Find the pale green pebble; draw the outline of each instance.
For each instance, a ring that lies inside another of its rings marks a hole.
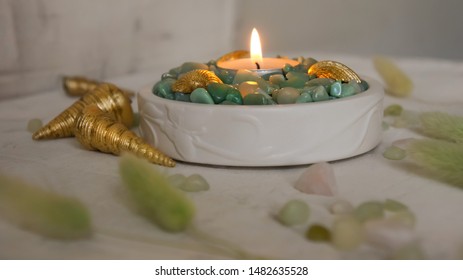
[[[311,94],[307,92],[303,92],[303,94],[302,92],[298,98],[297,98],[295,103],[306,103],[313,102],[313,100]]]
[[[329,210],[330,210],[331,213],[336,215],[343,214],[347,214],[352,213],[354,209],[353,205],[349,202],[345,200],[340,200],[336,201],[331,205]]]
[[[277,96],[277,103],[280,104],[290,104],[295,103],[300,94],[298,90],[292,87],[284,87],[279,90]]]
[[[386,199],[383,205],[383,206],[385,210],[394,212],[408,210],[408,207],[404,204],[396,200],[390,199]]]
[[[169,182],[170,182],[173,187],[180,188],[180,186],[184,184],[186,180],[186,176],[182,174],[175,174],[171,175],[167,178]]]
[[[329,100],[329,96],[327,92],[323,86],[318,86],[314,91],[312,95],[313,100],[317,102],[320,101],[324,101]]]
[[[210,104],[214,104],[213,98],[211,96],[207,91],[206,89],[202,88],[197,88],[191,93],[190,98],[191,102],[195,103]]]
[[[308,219],[310,215],[310,209],[308,205],[304,201],[295,199],[289,201],[282,207],[278,213],[277,218],[283,225],[290,226],[301,224],[305,223]]]
[[[360,205],[355,208],[354,213],[355,217],[361,222],[363,222],[374,219],[380,219],[384,217],[384,212],[383,203],[382,203],[378,201],[369,201],[367,202],[361,203]]]
[[[167,78],[165,79],[160,81],[155,84],[152,91],[154,94],[167,99],[173,100],[175,97],[172,91],[172,86],[176,81],[176,80],[171,78]]]
[[[403,110],[403,107],[401,105],[395,104],[391,104],[393,105],[390,105],[384,109],[384,116],[400,116]]]
[[[334,247],[340,250],[352,250],[358,247],[362,243],[363,239],[363,230],[361,225],[359,221],[355,218],[351,216],[343,216],[335,221],[331,233],[331,237],[332,243]]]
[[[346,97],[351,96],[361,91],[356,91],[356,89],[350,84],[342,84],[341,87],[341,92],[340,97]]]
[[[250,94],[246,95],[243,99],[243,104],[246,105],[268,105],[267,97],[265,95],[258,93],[254,94]]]
[[[383,153],[383,157],[390,160],[401,160],[405,158],[406,156],[406,151],[402,149],[395,146],[389,146]]]
[[[198,174],[193,174],[186,178],[185,182],[179,186],[180,189],[184,191],[190,192],[194,192],[205,191],[210,189],[209,183],[202,176]]]
[[[407,210],[401,210],[403,211],[398,211],[388,217],[388,219],[399,223],[410,228],[412,228],[415,226],[416,222],[416,218],[414,214],[411,211]]]
[[[34,133],[41,128],[42,128],[43,124],[41,120],[37,118],[35,118],[30,120],[29,119],[27,126],[27,130],[32,133]]]

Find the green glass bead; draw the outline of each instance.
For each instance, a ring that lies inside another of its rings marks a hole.
[[[350,84],[342,84],[342,91],[340,97],[346,97],[351,96],[357,93],[356,88]]]
[[[329,91],[331,84],[335,82],[335,80],[328,78],[314,78],[316,79],[312,79],[305,83],[305,86],[309,87],[314,86],[323,86],[327,92]]]
[[[225,100],[227,95],[230,91],[235,89],[231,86],[226,84],[213,83],[209,83],[211,84],[207,85],[207,90],[213,99],[215,104],[221,103]]]
[[[305,223],[308,219],[310,214],[310,209],[308,205],[304,201],[295,199],[289,201],[282,207],[278,213],[277,218],[283,225],[290,226],[301,224]]]
[[[154,94],[160,96],[160,97],[173,100],[174,99],[174,95],[171,89],[172,85],[174,84],[176,80],[171,78],[167,78],[167,79],[159,81],[153,86],[153,90],[152,90]]]
[[[186,73],[190,71],[198,69],[209,70],[209,66],[203,63],[191,62],[186,62],[181,65],[179,70],[179,74]]]
[[[36,118],[29,120],[27,126],[27,130],[32,133],[34,133],[41,128],[42,128],[43,124],[41,120]]]
[[[226,100],[237,104],[240,105],[244,104],[243,103],[243,100],[241,95],[239,91],[236,89],[232,89],[234,90],[231,90],[227,93]]]
[[[277,103],[280,104],[291,104],[295,103],[300,94],[298,90],[292,87],[284,87],[279,90],[277,94]]]
[[[265,95],[258,93],[256,94],[250,94],[246,95],[243,99],[243,104],[246,105],[268,105],[267,98]]]
[[[205,191],[210,189],[209,183],[200,175],[198,174],[194,174],[186,178],[185,182],[179,186],[180,189],[184,191],[191,192]]]
[[[384,212],[383,203],[376,201],[369,201],[363,203],[356,207],[355,211],[354,209],[354,214],[357,219],[361,222],[363,222],[374,219],[379,219],[384,217]]]
[[[405,158],[406,156],[406,151],[398,147],[394,146],[389,146],[383,153],[383,157],[390,160],[401,160]]]
[[[358,220],[351,216],[343,216],[336,220],[332,227],[331,236],[332,243],[335,248],[342,250],[352,250],[359,246],[363,242],[363,237],[362,226]]]
[[[315,224],[310,226],[306,232],[306,238],[312,241],[319,242],[329,242],[331,239],[331,234],[329,230],[329,229],[322,225]]]
[[[314,102],[329,100],[329,96],[327,92],[323,86],[318,86],[313,92],[312,94],[312,98]]]
[[[174,95],[174,99],[177,101],[187,102],[191,102],[190,98],[190,94],[181,93],[177,92],[175,92]]]
[[[385,210],[394,212],[408,210],[408,207],[404,204],[398,201],[391,199],[386,199],[383,206]]]
[[[329,95],[335,97],[340,97],[342,93],[343,93],[342,88],[341,82],[337,81],[333,83],[332,83],[330,87]]]
[[[206,89],[202,88],[197,88],[190,94],[190,98],[191,102],[195,103],[210,104],[214,104],[214,102],[211,96]]]
[[[403,110],[403,107],[401,105],[397,104],[393,104],[391,105],[390,105],[384,109],[384,116],[400,116]]]
[[[312,96],[311,94],[307,92],[303,92],[303,94],[302,92],[298,98],[297,98],[295,103],[304,103],[313,102]]]

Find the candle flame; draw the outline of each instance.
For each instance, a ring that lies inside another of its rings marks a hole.
[[[262,49],[260,40],[259,35],[256,29],[257,28],[253,28],[251,36],[250,52],[251,56],[251,61],[254,63],[262,64]]]

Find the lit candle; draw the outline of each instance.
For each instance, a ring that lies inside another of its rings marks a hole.
[[[294,60],[283,58],[276,58],[262,57],[262,51],[260,39],[257,30],[254,28],[251,35],[250,54],[251,58],[244,58],[219,62],[217,66],[220,68],[230,70],[239,70],[243,69],[252,71],[256,72],[260,75],[263,75],[271,73],[282,73],[282,68],[287,64],[293,66],[297,66],[298,62]]]

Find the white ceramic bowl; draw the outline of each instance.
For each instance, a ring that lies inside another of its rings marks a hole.
[[[152,86],[145,87],[138,93],[138,104],[140,116],[140,127],[143,138],[149,143],[176,160],[195,163],[228,166],[284,166],[305,164],[342,159],[358,155],[374,148],[381,140],[383,105],[382,104],[384,93],[382,86],[373,79],[363,78],[369,85],[369,89],[353,96],[339,99],[312,103],[268,106],[246,105],[240,106],[199,104],[168,100],[156,96],[151,92]]]

